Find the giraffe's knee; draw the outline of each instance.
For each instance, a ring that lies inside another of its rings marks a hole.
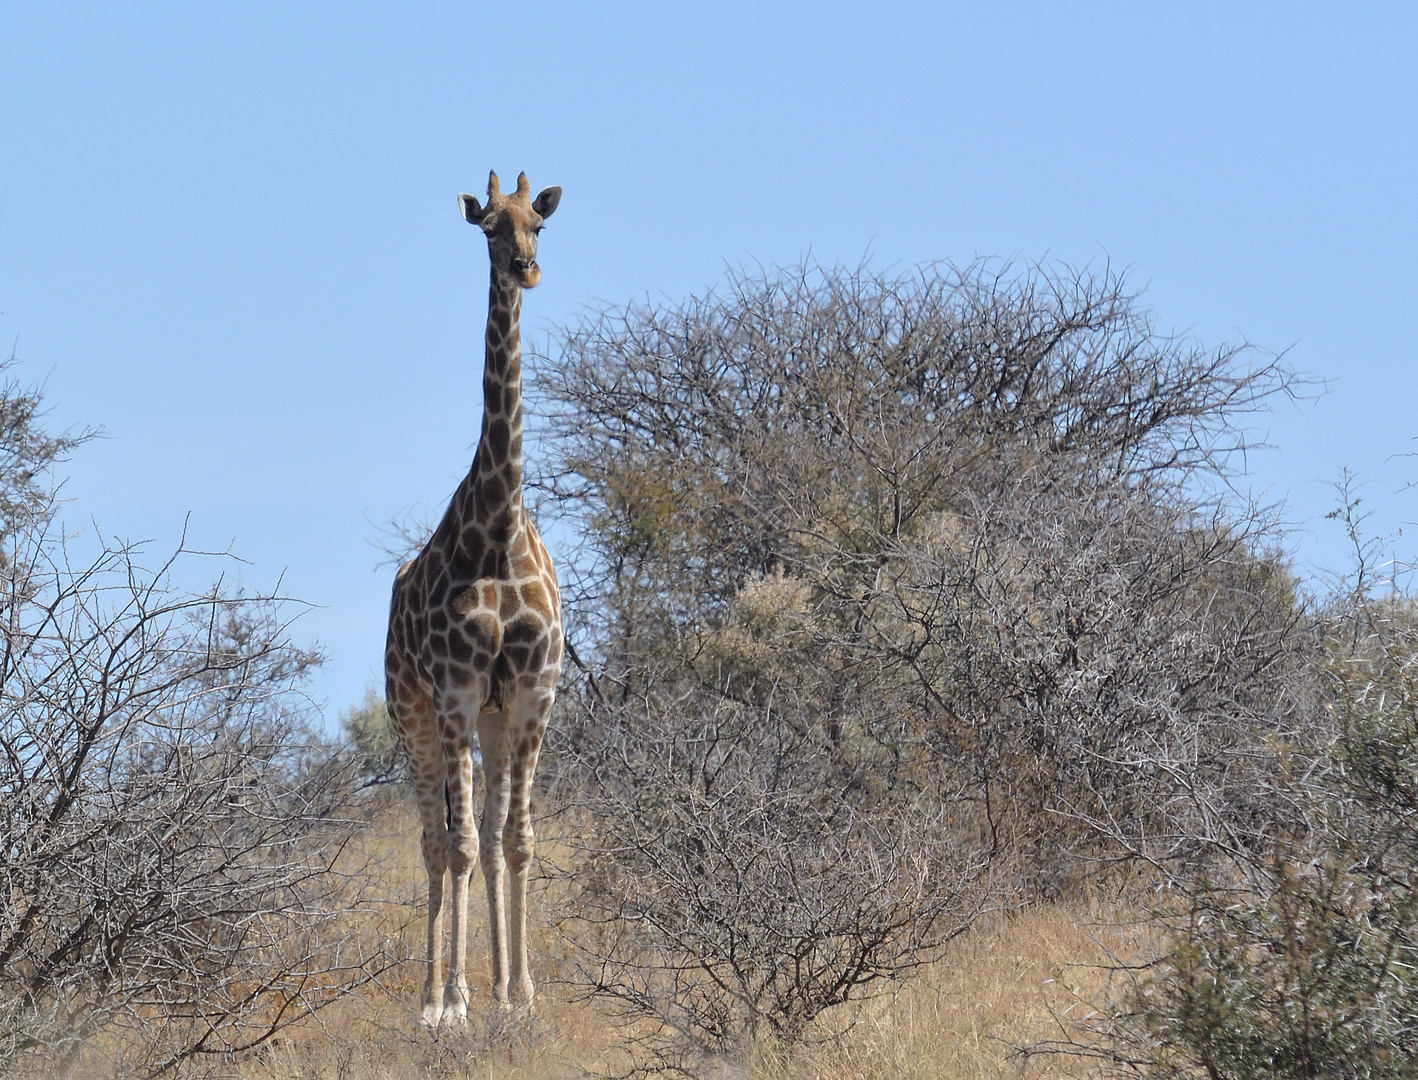
[[[425,866],[430,874],[442,873],[449,867],[449,838],[445,829],[431,830],[425,829],[421,838],[421,852]]]
[[[535,837],[531,827],[529,825],[520,829],[509,830],[504,840],[503,849],[507,865],[512,872],[516,873],[528,866],[533,856],[535,847]]]
[[[448,841],[448,859],[450,868],[454,874],[468,873],[478,858],[479,850],[479,840],[476,832],[469,828],[457,833],[450,834]]]
[[[504,858],[511,873],[517,874],[527,868],[531,861],[533,853],[533,844],[528,843],[509,843],[504,845]]]

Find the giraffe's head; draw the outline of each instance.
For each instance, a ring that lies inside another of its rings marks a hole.
[[[540,270],[536,260],[537,240],[543,221],[555,211],[561,195],[561,187],[547,187],[532,201],[526,173],[519,174],[516,192],[510,195],[501,194],[497,173],[491,172],[489,178],[486,207],[473,195],[461,194],[459,200],[463,215],[469,223],[480,226],[487,238],[491,261],[495,270],[513,279],[524,289],[535,287],[540,280]]]

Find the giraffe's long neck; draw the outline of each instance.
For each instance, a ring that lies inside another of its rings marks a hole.
[[[491,276],[484,371],[484,415],[472,479],[477,487],[480,511],[485,516],[496,511],[502,503],[515,507],[521,504],[523,423],[520,334],[521,288],[512,279],[493,268]]]
[[[520,335],[521,288],[493,270],[490,290],[484,375],[484,410],[480,438],[471,469],[461,483],[428,545],[446,553],[455,577],[506,575],[506,552],[522,523],[522,444],[523,436]]]

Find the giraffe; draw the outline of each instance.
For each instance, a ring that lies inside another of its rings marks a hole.
[[[386,694],[391,720],[408,757],[422,825],[422,854],[428,877],[427,972],[421,996],[421,1021],[429,1026],[466,1019],[469,998],[465,967],[468,889],[473,861],[480,860],[488,897],[493,999],[499,1005],[533,1000],[526,941],[527,878],[534,847],[529,788],[563,660],[560,602],[553,564],[522,503],[521,292],[538,284],[537,235],[560,201],[561,188],[549,186],[533,200],[525,173],[519,176],[515,193],[503,195],[495,171],[489,177],[486,207],[468,193],[458,196],[464,218],[486,235],[491,265],[481,432],[470,471],[456,490],[441,522],[419,554],[399,569],[393,590],[386,654]],[[485,796],[480,828],[475,831],[472,809],[472,745],[475,728],[484,769]],[[451,876],[450,956],[446,985],[440,985],[445,875]]]

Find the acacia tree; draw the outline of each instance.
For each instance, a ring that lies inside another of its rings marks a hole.
[[[839,861],[814,853],[807,863],[834,866],[833,895],[851,898],[871,890],[877,868],[911,857],[933,864],[933,889],[897,897],[936,929],[955,927],[988,895],[979,867],[1012,865],[1018,887],[1045,894],[1066,883],[1068,845],[1094,855],[1175,859],[1197,849],[1189,838],[1228,829],[1265,796],[1263,740],[1294,725],[1304,649],[1293,586],[1268,546],[1267,520],[1226,486],[1250,416],[1295,385],[1284,365],[1245,347],[1210,350],[1162,332],[1117,276],[980,264],[962,269],[932,264],[898,275],[813,268],[731,277],[725,288],[677,306],[606,308],[571,328],[535,367],[550,414],[543,512],[560,513],[585,541],[566,595],[584,675],[564,704],[565,747],[608,871],[582,898],[605,912],[633,912],[644,933],[631,944],[666,968],[693,970],[707,951],[656,927],[786,925],[801,883],[786,873],[731,897],[699,866],[691,795],[714,778],[720,847],[794,848],[813,828],[763,829],[765,798],[799,793],[827,820],[901,821],[917,846],[853,836]],[[669,998],[717,993],[741,1007],[757,993],[710,973]],[[895,962],[845,968],[890,975]],[[686,910],[650,910],[667,895]],[[898,940],[880,932],[883,957]],[[707,892],[687,894],[675,874]]]
[[[247,1048],[372,977],[384,962],[378,951],[364,951],[347,913],[356,898],[335,862],[359,825],[347,810],[350,762],[314,729],[301,685],[318,656],[291,643],[285,605],[274,597],[245,595],[222,584],[195,595],[170,584],[186,550],[148,570],[141,548],[64,536],[52,487],[53,468],[76,440],[47,436],[37,422],[38,397],[10,383],[0,393],[0,814],[0,1065],[7,1075],[142,1074],[193,1070]],[[69,551],[89,541],[93,556],[76,562]]]

